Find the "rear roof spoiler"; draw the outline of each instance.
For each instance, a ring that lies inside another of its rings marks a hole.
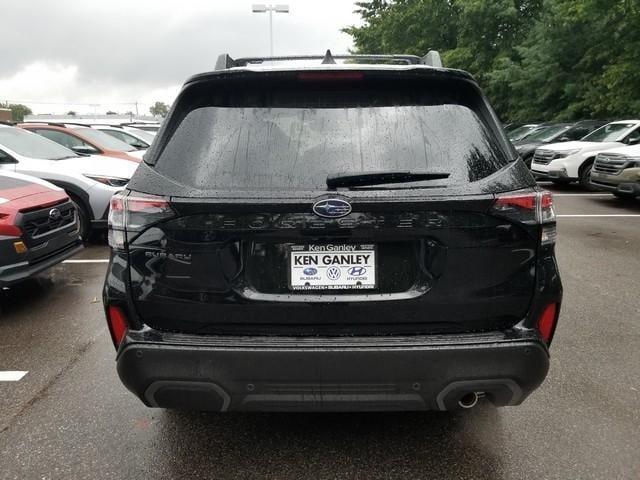
[[[329,49],[325,55],[274,56],[270,57],[246,57],[237,59],[233,59],[229,54],[220,54],[216,62],[215,69],[217,71],[237,67],[245,67],[252,64],[261,64],[265,62],[280,61],[292,61],[317,60],[323,64],[333,64],[337,60],[346,60],[350,63],[365,63],[372,64],[379,63],[383,64],[386,63],[412,65],[425,65],[437,68],[443,68],[443,64],[439,52],[432,50],[422,57],[411,55],[364,55],[360,54],[350,55],[333,55]]]

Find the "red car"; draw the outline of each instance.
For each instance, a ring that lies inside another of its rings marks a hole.
[[[17,173],[0,170],[0,287],[5,287],[30,277],[52,266],[73,255],[83,248],[82,241],[79,236],[76,209],[74,205],[63,190],[45,181]]]
[[[130,145],[99,130],[83,125],[40,123],[23,123],[18,125],[19,127],[41,135],[80,154],[89,155],[102,155],[132,161],[137,163],[141,162],[142,157],[146,150],[138,150]]]

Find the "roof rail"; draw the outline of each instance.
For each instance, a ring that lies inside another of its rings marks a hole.
[[[219,56],[216,62],[215,69],[216,70],[222,70],[230,68],[237,66],[235,61],[229,55],[225,53],[220,55]]]
[[[74,126],[91,127],[92,124],[90,123],[72,122],[68,122],[64,121],[66,122],[57,122],[60,124],[65,125],[63,126],[69,125]]]
[[[91,124],[86,124],[86,126],[95,127],[105,127],[122,128],[122,125],[120,124],[99,123],[89,123]]]
[[[443,68],[443,63],[439,52],[434,50],[430,50],[425,56],[420,59],[420,64],[426,65],[438,68]]]
[[[286,56],[260,57],[247,57],[236,59],[231,58],[228,54],[221,54],[218,58],[216,62],[215,70],[223,70],[235,67],[243,67],[252,64],[260,64],[270,61],[290,61],[317,60],[321,61],[325,64],[335,62],[335,60],[350,60],[355,63],[362,62],[387,62],[410,65],[424,64],[431,65],[423,61],[425,57],[421,58],[414,55],[393,55],[365,54],[343,55],[345,54],[334,55],[328,50],[325,55],[308,55]]]

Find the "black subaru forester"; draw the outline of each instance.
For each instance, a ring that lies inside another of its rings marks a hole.
[[[148,406],[220,411],[263,411],[448,410],[473,407],[482,396],[497,406],[520,404],[545,378],[563,291],[554,254],[556,227],[552,196],[540,189],[504,135],[496,117],[473,78],[467,72],[442,68],[436,52],[425,56],[324,56],[232,59],[221,55],[215,71],[191,77],[185,84],[157,138],[125,191],[113,198],[110,211],[111,257],[103,295],[107,320],[117,351],[117,369],[122,382]]]

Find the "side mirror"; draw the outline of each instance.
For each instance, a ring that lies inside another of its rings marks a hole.
[[[81,155],[89,155],[99,153],[96,149],[90,146],[84,145],[83,145],[72,146],[71,150]]]
[[[19,162],[15,158],[6,153],[2,151],[0,151],[0,164],[16,164]]]
[[[560,142],[564,142],[572,140],[567,136],[563,136],[561,137],[560,137],[558,141]]]
[[[640,137],[638,137],[628,138],[627,143],[629,145],[636,145],[640,143]]]
[[[133,142],[129,144],[138,150],[142,150],[150,148],[149,147],[149,145],[145,143],[139,142]]]

